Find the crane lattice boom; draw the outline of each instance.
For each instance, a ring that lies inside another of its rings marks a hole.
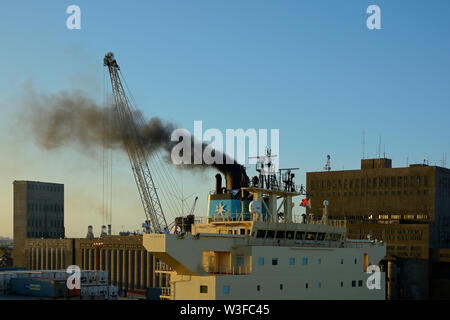
[[[144,209],[147,220],[151,222],[151,232],[160,233],[167,229],[167,223],[161,205],[147,160],[148,158],[148,153],[144,146],[143,140],[139,129],[144,126],[144,119],[134,113],[131,105],[124,90],[119,73],[120,69],[116,61],[112,52],[105,54],[104,65],[108,67],[114,100],[114,109],[118,118],[124,139],[124,145],[126,149]]]

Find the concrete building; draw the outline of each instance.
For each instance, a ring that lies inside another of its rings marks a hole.
[[[329,200],[328,213],[330,219],[346,219],[348,227],[347,236],[354,239],[366,239],[368,235],[387,242],[386,264],[388,280],[388,299],[404,298],[411,299],[432,297],[432,255],[438,255],[439,250],[450,248],[449,228],[450,212],[450,169],[422,164],[417,164],[401,168],[393,168],[391,159],[382,158],[380,159],[362,159],[360,170],[327,171],[307,173],[307,187],[311,208],[307,208],[307,214],[321,215],[324,200]]]
[[[60,184],[28,181],[14,181],[13,185],[14,191],[13,212],[14,234],[14,249],[13,253],[14,265],[18,267],[25,267],[25,241],[29,238],[60,239],[65,237],[64,224],[64,185]]]
[[[83,270],[104,270],[108,272],[109,282],[122,290],[143,290],[156,287],[167,287],[169,279],[167,273],[156,258],[148,253],[142,245],[142,235],[134,235],[120,236],[112,235],[99,238],[55,239],[27,239],[25,245],[26,263],[25,267],[30,270],[64,269],[71,265],[77,265]]]
[[[130,235],[122,236],[110,235],[97,238],[65,238],[64,219],[64,185],[60,184],[26,181],[14,181],[14,232],[13,239],[14,243],[13,262],[15,267],[24,267],[30,270],[41,270],[64,269],[71,265],[77,265],[83,270],[104,270],[108,271],[110,283],[124,290],[147,289],[157,287],[168,287],[169,275],[167,267],[146,251],[142,245],[142,235]]]

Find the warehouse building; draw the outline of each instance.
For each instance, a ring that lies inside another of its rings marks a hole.
[[[71,265],[77,265],[83,270],[103,270],[108,271],[109,283],[123,290],[146,290],[150,288],[163,288],[168,287],[170,270],[157,259],[148,253],[142,245],[142,235],[106,235],[96,238],[65,238],[64,221],[64,185],[60,184],[26,181],[14,181],[14,239],[13,262],[15,267],[24,267],[30,270],[46,270],[65,269]]]
[[[426,298],[440,296],[450,288],[440,288],[440,293],[432,292],[436,286],[437,265],[445,268],[445,259],[439,257],[442,250],[450,248],[449,228],[450,210],[450,169],[422,164],[415,164],[401,168],[392,168],[392,160],[385,158],[362,159],[360,170],[307,172],[307,188],[311,207],[306,209],[309,215],[320,215],[324,200],[329,200],[328,213],[330,219],[346,219],[348,237],[354,239],[366,239],[369,235],[375,239],[384,240],[387,244],[386,269],[388,289],[387,298],[396,299]]]

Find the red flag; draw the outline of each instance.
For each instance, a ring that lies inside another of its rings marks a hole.
[[[310,207],[309,200],[308,198],[304,198],[301,203],[300,206],[305,207]]]

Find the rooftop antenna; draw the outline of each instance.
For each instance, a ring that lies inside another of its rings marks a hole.
[[[331,170],[330,161],[331,158],[330,155],[327,155],[327,161],[324,167],[323,166],[323,170],[328,171],[330,171]]]
[[[365,130],[363,130],[362,143],[362,159],[365,159]]]
[[[378,158],[381,158],[381,134],[379,137],[378,153]]]
[[[385,145],[384,143],[383,148],[383,157],[386,158]]]

